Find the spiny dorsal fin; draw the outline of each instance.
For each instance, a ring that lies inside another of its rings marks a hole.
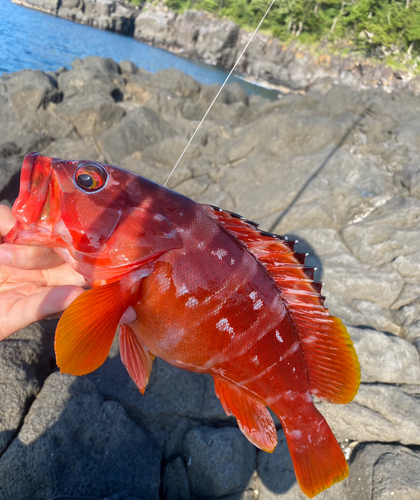
[[[331,316],[323,304],[325,298],[320,294],[321,284],[313,280],[313,269],[304,265],[304,255],[293,252],[295,242],[290,242],[284,237],[258,230],[258,224],[247,220],[236,214],[230,213],[213,206],[203,205],[208,215],[222,226],[227,232],[236,237],[253,256],[259,261],[273,281],[280,292],[297,332],[305,358],[311,382],[311,392],[321,399],[336,403],[348,403],[355,397],[360,381],[360,368],[357,356],[348,332],[340,319]]]

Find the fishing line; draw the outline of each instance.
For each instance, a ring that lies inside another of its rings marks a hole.
[[[194,132],[180,156],[178,160],[163,185],[166,186],[171,177],[175,171],[177,167],[194,138],[218,97],[229,79],[249,45],[252,41],[254,37],[261,25],[265,19],[275,0],[272,1],[252,35],[242,51],[228,75],[210,105],[197,127]]]

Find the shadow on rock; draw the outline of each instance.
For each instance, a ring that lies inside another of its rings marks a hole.
[[[131,495],[144,499],[157,500],[160,482],[160,453],[146,436],[140,427],[130,420],[124,410],[118,403],[104,400],[97,391],[95,385],[86,378],[79,378],[55,372],[46,381],[41,392],[33,404],[17,437],[0,458],[0,500],[21,499],[45,500],[60,495],[105,496],[126,490],[129,484]]]

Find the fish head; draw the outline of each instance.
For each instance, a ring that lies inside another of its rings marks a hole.
[[[111,165],[81,160],[64,160],[42,156],[38,153],[28,153],[23,162],[19,195],[11,211],[18,221],[3,240],[9,243],[44,246],[53,249],[88,279],[108,279],[141,267],[166,251],[183,245],[170,219],[163,212],[162,208],[165,203],[165,188],[133,173]]]

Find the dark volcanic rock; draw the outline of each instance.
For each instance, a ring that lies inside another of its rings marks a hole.
[[[154,144],[173,134],[173,131],[170,125],[161,119],[158,115],[148,108],[142,107],[130,112],[115,126],[105,132],[99,137],[106,157],[113,163],[120,163],[125,157],[130,155],[137,151],[141,151]]]
[[[184,444],[184,459],[186,463],[192,491],[195,495],[203,497],[218,497],[242,491],[246,486],[255,469],[256,453],[255,447],[249,443],[239,430],[230,428],[215,429],[207,427],[199,427],[188,432],[185,437]]]
[[[7,339],[0,343],[0,402],[0,458],[16,435],[31,404],[39,392],[46,377],[51,372],[54,365],[52,347],[52,340],[56,322],[41,322],[18,332],[11,338]],[[1,483],[5,483],[4,478]]]
[[[56,372],[49,377],[37,399],[32,406],[18,437],[0,458],[1,500],[24,499],[42,500],[60,495],[79,496],[108,496],[128,489],[128,493],[146,500],[157,500],[160,481],[160,454],[138,426],[131,421],[122,407],[117,403],[104,400],[97,392],[94,385],[86,379],[73,377]]]

